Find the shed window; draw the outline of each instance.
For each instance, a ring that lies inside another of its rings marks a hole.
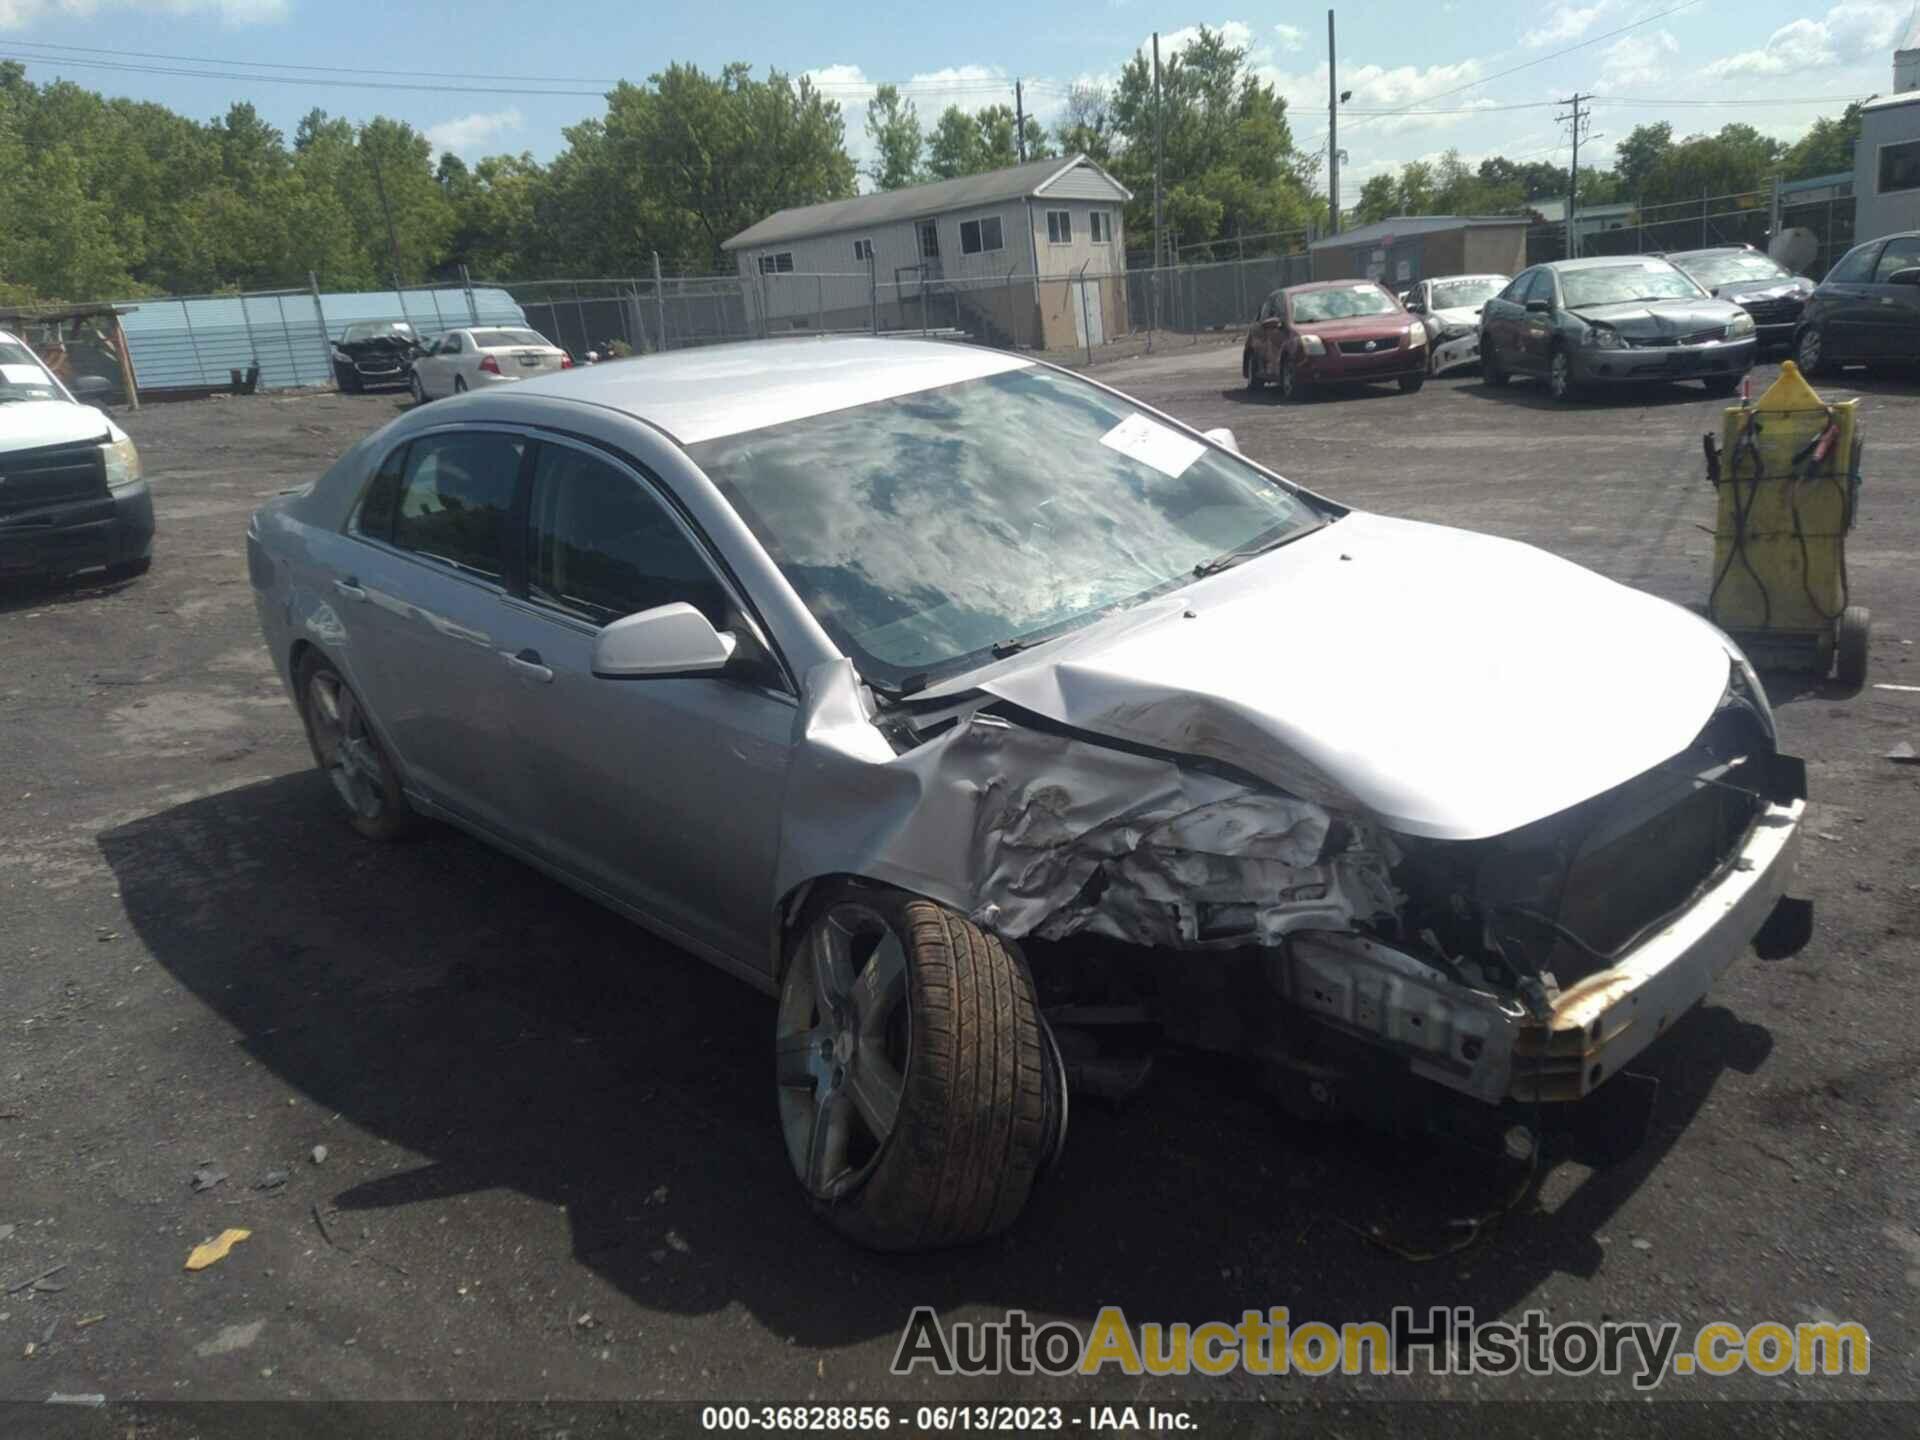
[[[997,215],[979,219],[963,221],[960,226],[960,241],[963,254],[973,254],[998,251],[1004,249],[1002,220]]]
[[[778,252],[759,256],[759,269],[761,274],[790,273],[794,270],[793,252]]]
[[[940,258],[937,223],[930,219],[917,222],[916,231],[920,257],[924,260],[932,260]]]
[[[1878,192],[1885,193],[1920,188],[1920,140],[1883,145],[1878,152]]]
[[[1070,244],[1072,240],[1071,212],[1064,210],[1049,210],[1047,214],[1048,237],[1050,244]]]
[[[1112,218],[1110,212],[1096,210],[1090,213],[1089,220],[1090,240],[1096,244],[1110,243],[1113,239]]]
[[[873,261],[873,242],[868,238],[854,240],[853,247],[855,261],[866,262]]]

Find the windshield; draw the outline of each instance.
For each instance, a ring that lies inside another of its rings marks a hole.
[[[1480,306],[1499,292],[1507,282],[1499,277],[1466,278],[1438,281],[1431,286],[1432,308],[1439,310]]]
[[[0,403],[24,400],[63,400],[67,399],[31,352],[23,346],[9,341],[0,341]]]
[[[548,341],[534,331],[523,329],[492,329],[471,331],[475,346],[483,349],[513,347],[530,347],[551,348]]]
[[[1195,567],[1232,550],[1305,532],[1333,513],[1232,456],[1139,412],[1122,398],[1049,370],[1027,368],[696,444],[689,453],[724,492],[825,630],[871,682],[893,688],[912,677],[969,669],[1011,642],[1044,638],[1190,580]]]
[[[1736,254],[1690,257],[1674,263],[1703,285],[1712,288],[1743,282],[1764,282],[1792,279],[1791,273],[1772,260],[1758,253],[1734,253]]]
[[[1376,285],[1363,284],[1350,287],[1306,292],[1292,296],[1289,301],[1292,320],[1297,324],[1392,313],[1398,308],[1392,297]]]
[[[1644,300],[1702,298],[1702,292],[1696,284],[1672,265],[1659,261],[1644,261],[1635,263],[1584,269],[1561,270],[1559,277],[1567,309]]]

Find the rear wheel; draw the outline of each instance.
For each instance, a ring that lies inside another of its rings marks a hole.
[[[1711,377],[1702,382],[1709,396],[1730,397],[1738,393],[1744,375],[1732,375]]]
[[[403,796],[397,775],[383,753],[356,695],[330,663],[311,654],[300,667],[298,688],[303,716],[316,762],[327,775],[354,829],[369,839],[394,840],[414,828],[417,819]]]
[[[846,885],[813,903],[783,980],[776,1027],[776,1084],[783,1134],[791,1163],[817,1214],[850,1239],[879,1250],[927,1249],[973,1242],[1004,1230],[1018,1216],[1065,1118],[1055,1067],[1026,967],[996,939],[945,907],[895,891]]]
[[[415,405],[423,406],[429,401],[417,371],[410,376],[410,387]]]
[[[1485,335],[1482,340],[1481,366],[1483,378],[1489,386],[1500,387],[1507,385],[1511,377],[1509,372],[1499,364],[1491,335]]]
[[[467,392],[468,388],[463,376],[456,376],[453,385],[453,393],[457,395]]]

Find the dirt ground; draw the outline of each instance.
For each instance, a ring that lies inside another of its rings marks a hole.
[[[153,572],[130,583],[0,591],[0,1400],[436,1399],[1054,1403],[1632,1397],[1626,1378],[894,1379],[887,1368],[912,1306],[983,1320],[1011,1308],[1085,1328],[1107,1303],[1140,1320],[1235,1320],[1245,1308],[1286,1305],[1296,1321],[1384,1318],[1393,1306],[1469,1305],[1484,1319],[1539,1308],[1561,1319],[1863,1321],[1874,1337],[1870,1377],[1667,1379],[1659,1400],[1912,1399],[1919,1395],[1920,1197],[1916,1195],[1920,988],[1920,769],[1882,758],[1900,740],[1920,743],[1920,695],[1870,684],[1919,685],[1920,381],[1852,376],[1829,392],[1864,397],[1867,484],[1849,557],[1854,593],[1876,617],[1869,689],[1774,682],[1783,747],[1807,759],[1812,796],[1800,890],[1817,905],[1814,943],[1785,961],[1746,959],[1638,1065],[1660,1085],[1651,1138],[1622,1159],[1570,1138],[1548,1146],[1540,1190],[1459,1254],[1417,1262],[1368,1237],[1416,1250],[1509,1193],[1478,1158],[1444,1145],[1308,1127],[1282,1117],[1238,1071],[1174,1055],[1130,1105],[1076,1104],[1067,1156],[1009,1237],[969,1252],[886,1258],[851,1249],[806,1215],[778,1139],[770,1077],[771,1003],[481,844],[444,830],[397,849],[365,844],[338,819],[258,639],[242,545],[247,512],[398,412],[398,397],[261,397],[153,407],[125,417],[153,480],[160,533]],[[1242,389],[1233,348],[1204,347],[1102,365],[1096,376],[1202,427],[1230,425],[1248,453],[1353,505],[1527,540],[1678,602],[1705,596],[1714,512],[1698,444],[1718,409],[1693,386],[1556,409],[1529,385],[1495,392],[1473,377],[1291,406]],[[204,1272],[182,1270],[190,1248],[232,1226],[252,1236]],[[1463,651],[1503,643],[1495,633],[1458,636]]]

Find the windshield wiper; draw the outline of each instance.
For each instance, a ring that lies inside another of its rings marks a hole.
[[[1193,577],[1203,578],[1228,569],[1244,561],[1273,550],[1325,527],[1329,522],[1323,519],[1301,529],[1289,531],[1275,537],[1233,550],[1193,566]]]

